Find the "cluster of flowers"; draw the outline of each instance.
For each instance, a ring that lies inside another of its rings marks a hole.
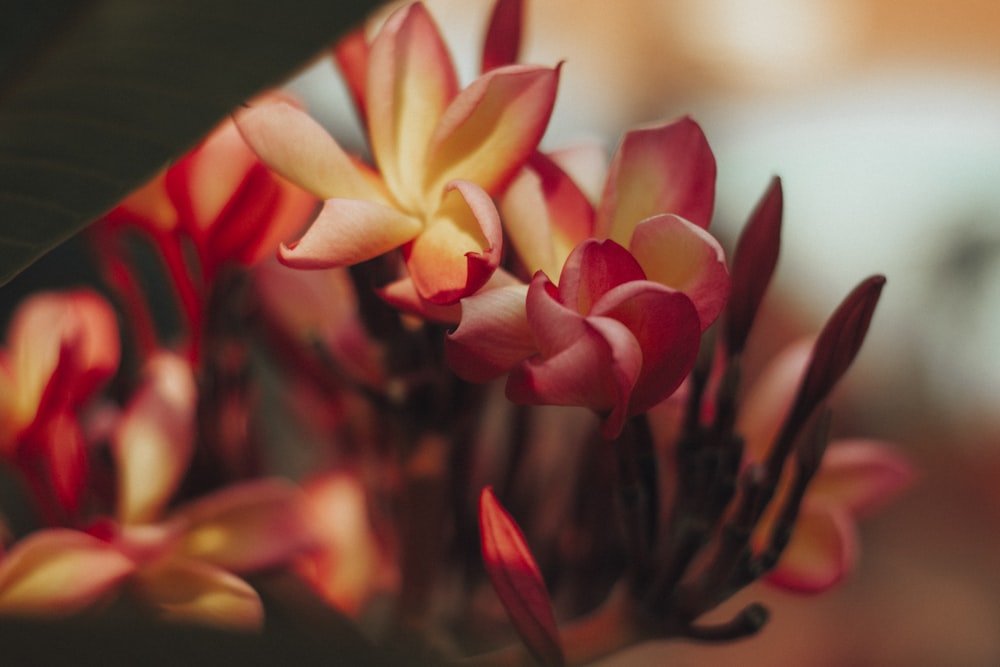
[[[714,205],[715,160],[700,126],[688,117],[628,131],[607,166],[588,148],[545,153],[538,149],[554,104],[561,68],[519,64],[521,1],[498,0],[488,26],[479,78],[462,88],[446,46],[425,7],[415,2],[392,12],[371,39],[360,29],[333,49],[370,141],[371,163],[349,154],[294,101],[271,95],[255,99],[93,228],[105,277],[128,321],[135,364],[123,364],[116,313],[104,298],[88,290],[32,296],[15,314],[0,361],[0,452],[24,481],[45,526],[15,541],[0,561],[0,614],[65,614],[96,606],[123,590],[160,616],[246,627],[263,623],[264,606],[241,574],[290,565],[335,606],[358,617],[377,593],[394,595],[401,626],[425,625],[446,543],[467,544],[468,502],[479,496],[478,535],[486,576],[528,652],[547,665],[582,662],[642,640],[677,636],[729,639],[759,630],[766,614],[755,605],[724,626],[704,627],[696,619],[760,577],[789,589],[813,592],[834,586],[852,567],[856,553],[855,516],[896,494],[912,473],[887,444],[859,439],[830,443],[826,399],[861,347],[884,280],[870,277],[845,299],[816,340],[789,349],[747,390],[740,385],[741,357],[777,260],[782,210],[780,181],[775,179],[750,217],[731,261],[708,229]],[[325,471],[300,485],[259,474],[267,467],[255,440],[254,343],[286,372],[277,382],[299,423],[274,439],[306,431],[327,444],[311,460]],[[163,262],[186,330],[181,344],[165,344],[130,258],[129,234],[151,239]],[[582,491],[523,491],[528,447],[542,447],[563,471],[586,459],[614,464]],[[566,511],[575,547],[537,543],[543,512],[524,503],[532,499]],[[557,615],[542,577],[571,589],[597,561],[607,570],[588,593],[563,594]],[[554,620],[593,606],[606,599],[584,624]],[[523,532],[497,496],[531,523]],[[509,407],[488,388],[503,378]],[[579,641],[597,622],[614,629]],[[457,555],[455,570],[484,574]],[[99,391],[111,377],[122,401]],[[580,495],[597,505],[576,512]],[[567,406],[557,414],[532,406]]]

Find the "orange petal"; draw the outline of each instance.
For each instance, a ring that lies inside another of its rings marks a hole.
[[[469,181],[454,181],[446,187],[444,198],[427,227],[404,251],[407,267],[419,295],[437,305],[447,305],[474,293],[486,283],[498,266],[502,248],[502,233],[499,215],[493,202],[485,191]]]
[[[648,279],[681,291],[691,299],[697,309],[703,332],[715,321],[726,303],[729,292],[729,276],[722,247],[712,235],[703,229],[675,215],[658,215],[643,221],[635,228],[628,249],[642,267]]]
[[[262,603],[257,593],[248,583],[229,572],[205,562],[180,558],[172,558],[156,565],[143,568],[137,572],[132,581],[132,590],[147,603],[154,607],[162,618],[172,621],[189,622],[235,629],[258,629],[263,625],[264,612]]]
[[[178,552],[185,556],[206,561],[235,572],[246,572],[273,566],[286,562],[313,543],[304,518],[303,496],[300,489],[289,482],[275,478],[251,481],[231,486],[184,506],[173,515],[172,520],[188,527]]]
[[[641,221],[652,216],[665,213],[675,214],[703,228],[708,227],[713,212],[716,169],[714,157],[701,128],[691,118],[683,118],[673,122],[627,132],[612,161],[597,218],[598,235],[608,237],[624,245],[628,244],[634,228]]]
[[[258,105],[239,109],[233,116],[241,135],[261,160],[281,176],[321,199],[344,198],[384,201],[384,196],[371,183],[339,145],[323,128],[305,112],[286,102],[265,102]]]
[[[341,38],[333,49],[333,55],[354,103],[361,121],[365,122],[367,113],[366,108],[366,83],[369,55],[369,45],[366,38],[364,26],[353,30]]]
[[[62,615],[78,612],[116,589],[121,580],[133,571],[135,565],[110,544],[81,532],[64,529],[48,529],[34,533],[17,543],[0,561],[0,614]]]
[[[194,444],[194,425],[197,396],[197,390],[191,367],[184,359],[169,353],[162,353],[150,359],[145,368],[146,379],[144,385],[134,394],[125,411],[112,440],[118,475],[117,514],[121,523],[143,523],[157,520],[187,470]]]
[[[858,549],[856,532],[853,522],[845,512],[822,505],[812,504],[807,501],[803,504],[790,541],[774,570],[767,577],[767,583],[800,593],[820,593],[839,583],[853,568],[856,562]]]
[[[428,148],[431,136],[442,114],[458,90],[458,81],[449,53],[434,22],[422,4],[412,3],[394,12],[387,20],[373,41],[369,54],[369,66],[366,84],[366,99],[371,147],[377,164],[393,194],[405,209],[412,212],[423,210],[425,201],[422,194],[423,175],[429,155]]]
[[[558,275],[574,246],[593,235],[594,209],[582,192],[567,174],[548,157],[536,151],[507,188],[499,204],[505,228],[520,259],[529,275],[539,269],[552,277]]]
[[[459,94],[445,112],[431,140],[430,161],[424,182],[425,197],[436,198],[444,185],[456,178],[474,182],[492,195],[497,195],[534,151],[546,128],[553,107],[559,76],[559,68],[517,65],[495,69],[482,76]]]
[[[301,239],[293,243],[280,246],[278,256],[283,263],[294,268],[309,269],[322,269],[348,266],[370,259],[394,249],[414,238],[423,228],[420,221],[384,204],[371,201],[351,199],[330,199],[325,202],[318,216]]]

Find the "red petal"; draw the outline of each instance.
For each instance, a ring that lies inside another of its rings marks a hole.
[[[364,27],[360,27],[352,31],[339,40],[333,50],[334,57],[355,105],[360,121],[365,122],[367,113],[366,106],[366,83],[369,55],[369,45],[366,39]]]
[[[668,397],[678,388],[693,367],[700,343],[701,329],[698,314],[692,302],[685,294],[648,281],[635,281],[620,286],[607,293],[594,307],[591,315],[602,315],[622,322],[636,339],[642,351],[642,367],[631,393],[628,414],[632,415],[642,413]]]
[[[588,239],[577,246],[568,257],[560,275],[558,292],[560,301],[568,307],[573,308],[581,315],[588,314],[596,301],[610,289],[627,282],[645,280],[646,276],[641,267],[631,253],[616,242],[608,240],[602,241]]]
[[[487,486],[480,495],[479,515],[483,558],[490,579],[514,626],[532,653],[545,665],[564,665],[564,657],[550,600],[538,567],[517,524],[497,501],[491,489]]]
[[[485,73],[496,68],[517,62],[521,44],[521,40],[523,8],[523,0],[497,0],[492,11],[484,43],[481,66],[481,71]]]
[[[628,244],[634,228],[641,221],[652,216],[665,213],[675,214],[703,228],[707,228],[711,220],[714,203],[716,168],[714,156],[700,127],[689,117],[671,123],[632,131],[626,134],[612,161],[597,218],[597,228],[599,236],[607,236],[623,245]]]
[[[726,313],[725,332],[727,348],[731,354],[739,354],[743,348],[759,306],[775,269],[779,254],[783,204],[781,181],[776,176],[752,213],[740,235],[732,261],[731,272],[731,293]]]
[[[810,594],[824,592],[843,580],[856,564],[858,548],[856,530],[853,522],[847,514],[840,509],[811,504],[807,501],[803,506],[793,531],[791,539],[776,567],[766,578],[768,583],[794,592]]]

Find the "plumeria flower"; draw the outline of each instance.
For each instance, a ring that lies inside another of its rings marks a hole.
[[[279,249],[281,261],[298,268],[321,268],[352,265],[401,247],[409,277],[420,296],[436,304],[452,303],[482,287],[499,264],[502,240],[500,221],[493,200],[536,148],[551,115],[559,69],[514,64],[490,70],[461,91],[448,51],[438,30],[423,5],[415,2],[398,10],[390,16],[369,45],[355,37],[340,59],[368,131],[375,170],[351,157],[309,115],[287,104],[254,105],[235,114],[241,132],[263,161],[285,177],[325,201],[318,217],[300,240]]]
[[[151,606],[163,618],[245,628],[260,626],[264,611],[258,594],[237,574],[255,571],[289,562],[313,542],[303,518],[301,492],[288,482],[266,479],[234,485],[167,512],[166,507],[186,471],[192,452],[196,391],[190,364],[175,355],[163,353],[148,362],[146,384],[135,394],[122,415],[113,435],[113,452],[118,474],[116,518],[97,519],[86,531],[58,528],[41,530],[16,543],[0,561],[0,615],[72,614],[112,597],[126,583],[135,596]]]
[[[783,588],[803,592],[821,592],[835,585],[852,570],[857,560],[858,542],[856,520],[889,500],[910,484],[914,476],[913,467],[888,443],[867,439],[849,439],[832,441],[822,458],[822,462],[803,499],[791,539],[776,566],[768,575],[767,581]],[[741,407],[736,429],[745,437],[745,464],[763,462],[790,408],[812,353],[812,342],[805,341],[790,346],[774,359],[751,389]],[[775,497],[754,533],[753,544],[756,550],[763,549],[774,527],[778,511],[790,489],[788,475],[783,478]]]
[[[84,439],[75,413],[117,369],[120,353],[117,321],[111,306],[98,294],[88,289],[65,292],[43,292],[28,298],[17,309],[9,327],[6,350],[0,349],[0,455],[16,464],[26,476],[42,505],[41,509],[49,522],[60,522],[76,513],[86,476],[86,456]]]
[[[608,169],[600,202],[595,207],[562,165],[584,162],[574,172],[593,174],[593,151],[582,151],[553,158],[536,152],[511,184],[502,199],[500,207],[506,230],[521,262],[530,273],[539,270],[556,276],[574,246],[589,237],[608,238],[627,248],[640,265],[648,279],[685,292],[696,304],[703,330],[717,318],[727,298],[729,284],[723,249],[708,231],[714,204],[715,160],[701,129],[690,117],[629,131],[622,139]]]
[[[113,437],[112,450],[117,468],[118,484],[116,520],[98,521],[87,531],[113,545],[136,565],[129,578],[131,591],[165,618],[239,627],[259,627],[264,611],[256,591],[237,575],[284,564],[312,543],[305,523],[300,490],[290,483],[275,479],[263,479],[232,485],[167,512],[166,507],[187,470],[193,450],[196,389],[190,364],[175,355],[164,353],[148,362],[146,384],[137,392],[125,410]]]
[[[188,240],[197,254],[205,280],[210,281],[220,268],[228,263],[250,266],[275,253],[280,242],[292,238],[303,229],[318,205],[316,198],[277,175],[264,166],[242,138],[233,121],[228,119],[215,128],[199,145],[124,200],[106,216],[110,223],[138,225],[160,242]],[[264,99],[276,100],[275,95]]]
[[[701,327],[695,304],[685,294],[648,279],[641,266],[627,250],[612,240],[587,240],[576,247],[566,261],[557,286],[540,270],[525,289],[495,289],[463,301],[462,324],[446,339],[449,363],[464,380],[483,382],[509,371],[506,392],[515,403],[587,406],[603,415],[602,435],[611,439],[619,434],[627,417],[644,412],[671,394],[690,371],[699,346]]]

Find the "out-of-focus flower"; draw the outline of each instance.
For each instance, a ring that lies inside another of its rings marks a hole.
[[[345,153],[332,137],[305,113],[286,104],[263,104],[239,111],[236,116],[241,132],[261,158],[279,173],[326,201],[317,219],[301,239],[279,250],[282,261],[302,269],[353,265],[401,246],[409,276],[420,296],[436,304],[451,303],[478,290],[498,267],[502,240],[499,217],[491,198],[499,193],[536,147],[551,115],[559,69],[513,64],[489,71],[461,90],[449,55],[438,30],[423,5],[415,2],[391,14],[370,45],[355,35],[337,54],[369,133],[377,173]]]
[[[704,330],[716,319],[726,301],[729,285],[723,250],[717,240],[707,232],[714,205],[715,161],[701,128],[688,117],[627,132],[611,161],[600,202],[595,208],[562,166],[547,156],[536,153],[512,183],[501,200],[500,210],[512,243],[527,271],[541,270],[552,276],[559,271],[573,247],[588,237],[608,238],[629,249],[649,279],[684,292],[695,302]],[[581,154],[592,163],[592,151]],[[590,172],[594,168],[587,163],[581,171]],[[574,160],[572,155],[562,156],[562,162]]]
[[[858,549],[856,520],[896,495],[912,481],[915,473],[909,463],[888,443],[865,438],[832,441],[823,457],[822,462],[803,499],[792,536],[774,570],[769,573],[767,580],[775,585],[802,592],[820,592],[833,586],[851,571],[856,561]],[[763,462],[790,409],[812,353],[812,341],[804,341],[791,346],[775,358],[749,391],[740,411],[737,429],[745,438],[745,464]],[[772,503],[754,533],[753,546],[759,550],[765,548],[779,512],[790,489],[789,479],[786,473]]]
[[[85,532],[67,529],[43,529],[18,542],[0,562],[0,614],[61,614],[75,612],[113,594],[126,580],[134,593],[164,617],[238,627],[256,627],[262,622],[263,609],[257,593],[237,575],[289,562],[312,542],[303,517],[301,492],[295,485],[271,478],[233,485],[165,513],[166,506],[187,469],[192,452],[196,390],[190,363],[164,352],[148,362],[146,382],[132,398],[114,430],[112,446],[118,476],[117,519],[99,518]]]
[[[36,294],[22,303],[14,314],[8,333],[6,350],[0,350],[0,454],[22,468],[40,501],[56,499],[57,506],[42,506],[48,520],[59,521],[64,513],[75,514],[86,475],[86,456],[76,411],[118,368],[120,349],[116,317],[110,305],[98,294],[88,289],[61,293],[49,292]]]
[[[303,229],[318,205],[315,197],[270,171],[246,144],[232,120],[228,119],[215,128],[199,145],[127,198],[106,216],[110,223],[138,225],[160,242],[189,239],[198,257],[203,278],[208,281],[227,263],[249,266],[275,254],[279,243],[292,238]]]
[[[190,365],[180,358],[166,353],[152,359],[147,366],[147,382],[126,408],[113,438],[113,452],[118,472],[117,521],[99,521],[90,531],[108,540],[137,565],[130,579],[132,590],[164,617],[238,627],[254,627],[262,623],[263,611],[257,592],[236,575],[286,563],[312,542],[303,518],[302,493],[293,484],[275,479],[263,479],[236,484],[183,505],[164,516],[164,510],[187,469],[192,452],[196,389]]]
[[[374,533],[369,521],[365,488],[357,476],[349,472],[343,471],[319,475],[303,484],[308,518],[312,532],[316,537],[316,545],[296,561],[296,569],[325,600],[347,614],[357,615],[374,594],[394,590],[398,585],[398,571]]]
[[[643,412],[673,393],[691,369],[700,343],[701,325],[693,302],[681,292],[649,280],[630,253],[614,241],[590,240],[576,247],[567,260],[556,287],[543,272],[537,272],[525,292],[516,288],[492,290],[463,301],[462,324],[447,338],[448,361],[460,376],[472,381],[484,381],[510,370],[507,385],[507,396],[517,403],[588,406],[604,416],[602,432],[608,439],[617,436],[627,417]]]

